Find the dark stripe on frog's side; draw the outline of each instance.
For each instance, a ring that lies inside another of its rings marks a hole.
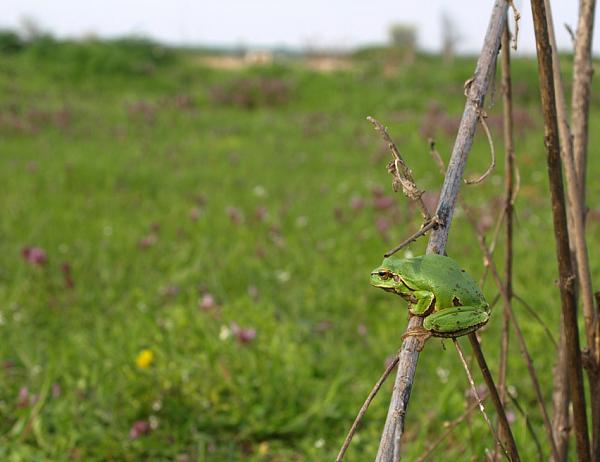
[[[447,338],[454,338],[469,334],[477,330],[486,324],[487,324],[487,319],[486,321],[478,324],[458,331],[452,332],[440,332],[433,330],[430,331],[434,337]]]

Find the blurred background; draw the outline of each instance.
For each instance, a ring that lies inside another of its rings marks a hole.
[[[366,119],[369,114],[388,126],[433,211],[443,179],[428,153],[431,138],[447,162],[464,104],[463,84],[472,75],[493,2],[431,1],[425,6],[387,1],[352,4],[345,2],[193,1],[55,2],[4,0],[0,28],[0,428],[0,459],[10,461],[169,460],[182,461],[332,461],[362,402],[400,344],[407,317],[405,302],[369,286],[368,275],[381,261],[383,253],[420,228],[419,211],[393,190],[386,168],[390,152]],[[547,400],[550,395],[559,313],[543,136],[534,41],[529,3],[515,2],[522,15],[513,72],[516,153],[521,178],[515,220],[515,291],[550,325],[551,337],[531,315],[517,306]],[[406,426],[406,460],[416,460],[440,433],[444,423],[459,416],[474,400],[454,351],[431,339],[420,359]],[[478,218],[479,230],[491,236],[501,209],[503,184],[501,89],[499,72],[485,106],[499,159],[495,171],[482,185],[463,188],[463,197]],[[515,349],[511,351],[509,416],[524,461],[538,458],[535,433],[543,434],[529,379]],[[480,460],[493,441],[481,416],[474,414],[439,447],[448,460]],[[392,386],[391,379],[373,404],[347,456],[348,461],[370,460],[376,452]],[[458,209],[447,249],[477,280],[485,273],[475,234]],[[553,8],[565,82],[571,80],[572,42],[565,25],[576,28],[577,2],[555,2]],[[498,313],[480,333],[493,372],[497,370],[501,317]],[[600,162],[592,150],[600,140],[593,128],[600,120],[597,78],[592,88],[589,179],[597,178]],[[590,244],[600,239],[600,184],[590,180],[588,191]],[[478,133],[467,168],[467,177],[480,175],[490,163],[487,139]],[[589,245],[593,275],[600,271],[599,246]],[[406,256],[424,253],[424,240],[402,251]],[[497,293],[489,277],[481,281],[490,302]],[[497,264],[502,267],[503,238],[496,245]]]

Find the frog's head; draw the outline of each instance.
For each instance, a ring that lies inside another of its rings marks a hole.
[[[371,272],[370,281],[371,285],[391,292],[395,292],[395,288],[397,287],[398,283],[394,277],[394,273],[388,268],[384,266],[380,266]]]
[[[388,291],[397,293],[404,292],[406,288],[400,277],[401,271],[399,271],[399,265],[401,261],[399,258],[389,257],[384,260],[382,264],[371,272],[370,281],[371,285]]]

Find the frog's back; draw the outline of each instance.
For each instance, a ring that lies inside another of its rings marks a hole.
[[[480,304],[483,296],[477,284],[470,275],[461,268],[456,261],[449,257],[436,254],[429,254],[409,259],[414,261],[413,266],[419,273],[428,275],[427,281],[423,281],[428,284],[431,291],[437,295],[436,305],[439,307],[447,307],[455,305],[455,296],[460,293],[460,303],[464,305],[472,305],[476,306]]]

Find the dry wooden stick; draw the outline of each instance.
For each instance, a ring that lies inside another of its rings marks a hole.
[[[453,342],[456,348],[464,368],[470,385],[474,396],[479,406],[479,408],[490,431],[494,437],[497,445],[501,448],[510,462],[510,457],[506,449],[500,440],[497,433],[488,416],[485,410],[482,399],[479,395],[478,391],[471,373],[467,363],[465,359],[464,354],[457,339],[454,337]]]
[[[514,160],[513,113],[511,76],[510,67],[510,31],[508,25],[504,31],[502,38],[502,51],[501,55],[502,73],[503,119],[503,134],[505,150],[505,179],[504,202],[504,217],[506,217],[505,238],[505,290],[509,304],[512,303],[512,271],[513,249],[513,206]],[[510,313],[505,305],[503,312],[503,317],[500,352],[498,388],[501,402],[505,405],[506,383],[506,377],[508,365],[509,329]],[[498,459],[495,453],[494,460]]]
[[[595,352],[595,335],[594,326],[598,316],[594,306],[593,293],[586,240],[585,239],[584,217],[585,213],[580,193],[581,190],[574,160],[573,147],[571,143],[571,133],[568,125],[566,104],[560,71],[559,58],[554,37],[554,29],[549,4],[549,0],[545,0],[548,22],[548,32],[552,49],[554,84],[556,96],[556,107],[562,158],[565,171],[570,212],[569,217],[569,236],[575,251],[577,274],[580,287],[580,294],[583,304],[583,311],[587,341],[596,361],[600,361],[599,352]]]
[[[583,226],[586,219],[586,188],[587,166],[588,130],[589,111],[591,90],[591,82],[593,74],[592,59],[592,41],[594,25],[595,0],[581,0],[575,42],[575,51],[573,73],[572,106],[573,159],[579,186],[580,201]],[[600,322],[600,315],[593,307],[586,307],[586,294],[582,298],[584,305],[584,316],[586,320],[586,332],[588,339],[588,347],[591,360],[587,372],[591,390],[598,390],[600,386],[600,335],[597,330]],[[592,422],[592,452],[593,460],[600,460],[600,397],[598,393],[590,394]],[[578,256],[578,273],[585,273]],[[580,274],[580,283],[583,282]],[[591,284],[588,290],[592,291]]]
[[[491,398],[496,410],[500,428],[502,433],[500,437],[503,441],[508,453],[509,461],[516,462],[520,461],[520,457],[507,419],[504,407],[501,401],[496,388],[490,371],[475,333],[468,334],[468,337],[470,342],[476,359],[480,368],[482,375],[490,393]]]
[[[577,450],[580,462],[590,461],[590,449],[587,422],[580,347],[577,320],[574,281],[575,277],[571,260],[560,159],[560,154],[553,74],[552,51],[549,39],[546,12],[543,0],[531,0],[536,40],[542,107],[544,118],[544,131],[552,205],[553,219],[559,270],[559,281],[565,336],[567,347],[570,381],[573,406],[574,422]]]
[[[554,439],[553,429],[546,408],[544,399],[536,372],[517,319],[512,308],[506,289],[500,278],[494,262],[481,234],[477,232],[477,238],[486,259],[486,263],[489,268],[499,290],[504,303],[504,309],[508,314],[516,336],[523,357],[529,372],[535,394],[542,416],[550,444],[553,460],[558,461],[559,459],[558,453]],[[474,228],[476,229],[476,223],[474,219],[467,214]]]
[[[449,230],[468,155],[474,138],[479,113],[491,81],[500,44],[500,38],[506,22],[507,0],[496,0],[492,12],[482,51],[477,63],[473,81],[469,88],[467,100],[438,204],[436,215],[443,224],[431,232],[427,252],[443,254],[448,237]],[[376,459],[377,462],[392,462],[400,457],[398,453],[394,454],[394,441],[399,441],[404,429],[405,418],[419,355],[419,340],[413,336],[407,336],[401,347],[397,374],[390,404]],[[520,460],[504,411],[499,400],[495,404],[498,415],[505,417],[501,420],[507,431],[508,438],[506,446],[512,461]],[[422,327],[422,317],[414,316],[409,319],[407,331],[414,330]],[[473,346],[480,349],[477,339],[473,334],[469,338]],[[492,379],[491,387],[496,392]]]
[[[559,349],[554,369],[553,392],[552,396],[553,404],[553,429],[559,457],[558,462],[566,462],[568,455],[568,445],[570,424],[569,419],[570,397],[568,360],[567,355],[564,328],[564,321],[561,314],[560,337]],[[556,108],[559,133],[559,139],[563,163],[571,175],[571,182],[575,178],[574,171],[572,142],[571,131],[568,125],[568,116],[559,62],[550,2],[545,0],[544,5],[546,9],[549,39],[552,50],[552,58],[554,81],[554,86],[556,94]],[[573,209],[567,215],[569,230],[575,230]],[[576,253],[573,247],[573,240],[570,240],[571,252],[574,264],[576,264]],[[579,196],[579,190],[575,193]]]
[[[582,201],[585,207],[585,195],[588,135],[588,126],[591,83],[593,73],[592,60],[592,40],[594,24],[595,0],[581,0],[575,43],[574,67],[572,101],[572,122],[574,158],[581,191]]]

